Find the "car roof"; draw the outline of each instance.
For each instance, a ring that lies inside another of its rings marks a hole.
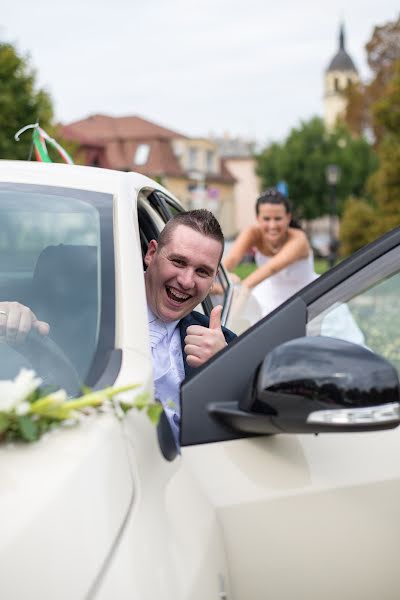
[[[0,160],[0,182],[11,182],[46,185],[68,188],[75,188],[114,194],[122,187],[129,185],[130,189],[135,188],[137,190],[149,187],[163,190],[164,188],[149,178],[139,173],[118,171],[93,167],[55,163],[45,163],[33,161],[16,161]]]

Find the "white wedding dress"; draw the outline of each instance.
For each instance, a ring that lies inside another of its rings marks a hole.
[[[252,294],[258,302],[261,308],[262,316],[265,316],[303,287],[315,280],[318,276],[314,270],[313,255],[311,251],[307,258],[298,260],[279,272],[269,277],[253,288]],[[272,257],[263,254],[257,250],[255,254],[255,261],[258,267],[267,263]]]

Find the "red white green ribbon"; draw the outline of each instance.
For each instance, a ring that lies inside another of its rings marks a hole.
[[[50,157],[47,149],[46,142],[56,149],[59,154],[64,161],[69,164],[74,164],[72,159],[66,151],[58,142],[52,138],[39,126],[36,126],[33,131],[33,140],[35,152],[36,160],[42,162],[53,162]]]

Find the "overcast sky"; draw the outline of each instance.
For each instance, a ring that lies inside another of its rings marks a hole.
[[[369,75],[364,46],[371,36],[374,27],[396,19],[399,11],[399,0],[342,0],[338,2],[321,0],[165,0],[67,0],[62,3],[52,0],[3,0],[0,28],[0,40],[15,43],[18,51],[31,56],[31,64],[37,71],[39,85],[51,94],[57,120],[66,123],[96,113],[118,116],[139,115],[186,134],[196,136],[221,135],[225,132],[255,139],[260,143],[283,139],[292,127],[316,114],[322,116],[323,74],[338,45],[338,30],[341,19],[345,22],[346,47],[363,79]]]

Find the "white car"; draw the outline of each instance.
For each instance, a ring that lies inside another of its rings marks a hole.
[[[87,420],[77,427],[60,429],[31,444],[3,444],[0,448],[0,567],[2,599],[186,600],[398,599],[400,587],[398,556],[400,533],[400,451],[399,408],[400,329],[397,306],[400,284],[400,230],[396,229],[327,273],[243,334],[181,386],[181,455],[176,450],[165,417],[156,429],[143,414],[131,410],[121,422],[107,413]],[[143,276],[143,252],[173,213],[182,208],[158,183],[137,174],[65,165],[0,161],[0,301],[19,301],[51,325],[49,338],[34,337],[23,345],[0,344],[0,378],[12,378],[22,365],[33,367],[48,383],[65,387],[73,395],[82,383],[94,388],[136,383],[153,395],[152,371]],[[231,288],[222,270],[224,321],[229,327]],[[211,297],[202,306],[206,313],[213,307]]]

